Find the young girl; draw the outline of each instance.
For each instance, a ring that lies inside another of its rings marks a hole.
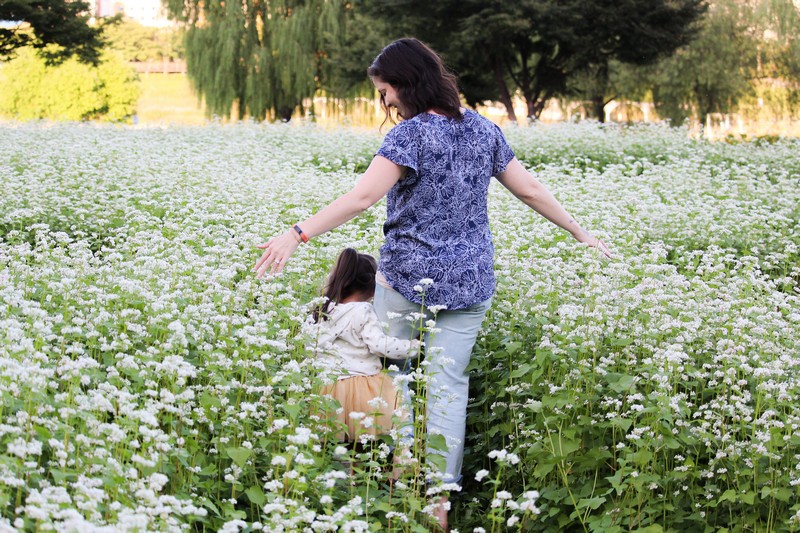
[[[337,420],[348,427],[340,439],[355,443],[359,435],[367,433],[374,435],[386,434],[392,428],[392,415],[400,405],[397,391],[388,375],[384,372],[380,356],[392,359],[405,359],[419,352],[421,344],[420,340],[404,340],[386,335],[370,301],[375,293],[377,261],[371,256],[348,248],[341,252],[328,279],[324,295],[327,300],[313,312],[309,329],[315,343],[314,348],[318,358],[337,372],[338,378],[334,384],[323,388],[322,393],[329,394],[341,404],[342,409],[337,411]],[[363,424],[365,417],[373,418],[372,424]],[[354,417],[352,413],[364,413]]]

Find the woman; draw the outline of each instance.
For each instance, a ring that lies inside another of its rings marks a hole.
[[[420,310],[420,304],[446,307],[436,314],[437,335],[425,339],[428,353],[442,354],[431,358],[427,431],[444,435],[449,447],[443,480],[456,483],[460,482],[468,392],[467,368],[474,343],[494,292],[493,251],[487,211],[487,191],[492,175],[528,206],[558,226],[571,233],[575,239],[611,257],[607,246],[576,223],[547,189],[530,174],[514,156],[499,128],[473,111],[462,109],[455,78],[445,67],[438,55],[418,40],[407,38],[391,43],[381,51],[368,70],[388,118],[393,108],[403,120],[387,134],[373,161],[353,189],[307,219],[259,247],[265,250],[253,269],[259,274],[279,272],[300,243],[333,229],[367,209],[387,194],[387,220],[384,226],[386,240],[381,249],[374,305],[379,317],[390,324],[390,336],[410,338],[412,325],[402,319],[387,320],[388,312],[404,314]],[[436,514],[440,524],[447,530],[447,499],[443,498]],[[434,280],[424,291],[419,291],[421,279]]]

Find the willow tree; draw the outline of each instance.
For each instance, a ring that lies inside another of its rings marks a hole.
[[[167,0],[166,4],[172,16],[187,25],[185,44],[188,75],[199,95],[205,99],[209,114],[230,117],[235,103],[240,120],[248,115],[260,120],[270,116],[288,120],[305,98],[311,97],[329,75],[331,63],[328,59],[329,51],[342,37],[347,5],[344,0]]]

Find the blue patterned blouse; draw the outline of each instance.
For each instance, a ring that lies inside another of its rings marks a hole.
[[[503,171],[514,156],[499,128],[476,112],[467,110],[462,121],[427,113],[420,114],[395,126],[386,136],[377,154],[408,168],[405,176],[387,194],[387,219],[384,225],[385,243],[381,248],[379,268],[391,286],[409,300],[422,304],[422,294],[413,288],[425,277],[435,282],[425,291],[426,306],[445,305],[449,309],[463,309],[492,297],[495,287],[493,267],[493,247],[487,211],[487,194],[491,177]]]

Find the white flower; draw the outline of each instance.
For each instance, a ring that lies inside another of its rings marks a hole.
[[[347,454],[348,451],[346,447],[342,446],[337,446],[334,450],[334,454],[337,456],[341,456]]]
[[[489,476],[489,471],[484,469],[478,471],[475,475],[475,480],[479,482],[483,480],[488,474]]]

